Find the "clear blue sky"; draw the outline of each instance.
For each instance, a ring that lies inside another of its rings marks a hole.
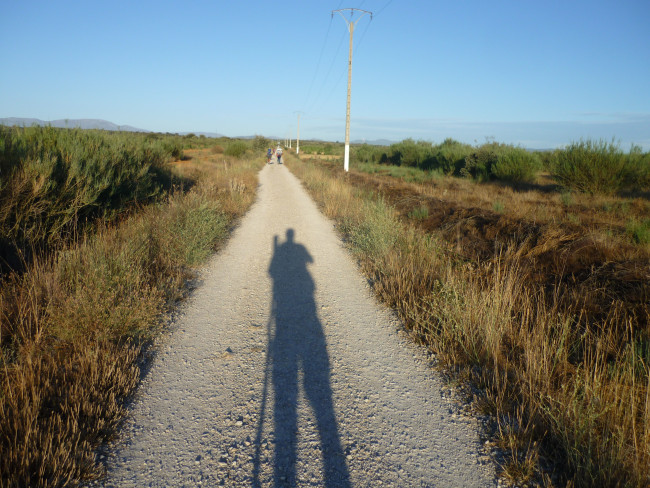
[[[348,31],[343,18],[330,16],[333,9],[352,7],[374,11],[374,17],[360,19],[355,30],[352,82],[351,140],[411,138],[439,142],[448,136],[468,143],[482,143],[488,138],[535,148],[559,147],[581,138],[617,139],[625,150],[633,142],[650,151],[650,0],[434,0],[420,1],[388,0],[169,1],[161,0],[62,1],[0,0],[0,46],[3,56],[0,78],[0,117],[32,117],[46,120],[96,118],[155,131],[214,131],[230,136],[260,134],[283,137],[296,133],[297,111],[302,111],[300,139],[344,140],[348,44]]]

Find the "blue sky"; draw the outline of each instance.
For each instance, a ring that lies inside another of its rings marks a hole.
[[[230,136],[259,134],[282,137],[296,134],[297,111],[301,111],[301,139],[344,140],[349,31],[342,17],[330,15],[333,9],[353,7],[373,11],[375,16],[361,18],[355,27],[352,83],[351,140],[417,138],[438,143],[449,136],[468,143],[481,143],[488,139],[535,148],[558,147],[583,138],[617,140],[625,150],[634,142],[650,151],[650,0],[474,0],[420,1],[390,0],[164,1],[64,1],[0,0],[0,47],[4,55],[0,77],[0,117],[33,117],[45,120],[95,118],[155,131],[214,131]]]

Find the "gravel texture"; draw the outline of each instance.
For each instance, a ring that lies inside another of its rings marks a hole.
[[[481,452],[478,420],[458,414],[458,407],[444,395],[445,385],[429,365],[426,354],[410,342],[391,312],[376,302],[367,284],[335,232],[332,223],[322,216],[297,179],[281,164],[269,164],[261,171],[258,199],[224,248],[201,269],[197,287],[181,308],[170,335],[163,340],[133,403],[129,417],[107,460],[107,478],[93,485],[109,487],[182,486],[421,487],[496,487],[494,467]]]

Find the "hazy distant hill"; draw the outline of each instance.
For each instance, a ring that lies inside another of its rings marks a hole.
[[[394,141],[386,139],[379,139],[375,140],[356,140],[351,143],[356,144],[363,144],[383,146],[389,146],[392,144],[396,143],[398,141]]]
[[[137,132],[152,132],[148,130],[137,128],[127,125],[118,125],[108,121],[100,119],[63,119],[48,121],[35,118],[8,117],[6,118],[0,118],[0,125],[10,126],[29,127],[34,125],[43,126],[49,126],[61,128],[100,129],[98,130]],[[376,140],[358,140],[352,141],[352,144],[363,144],[388,146],[396,142],[386,139],[380,139]],[[213,137],[215,138],[226,137],[221,134],[210,132],[195,132],[176,132],[180,135],[194,134],[198,136]],[[283,141],[285,138],[274,136],[266,137],[273,141]],[[254,139],[254,135],[244,136],[232,137],[235,139]],[[303,140],[304,143],[314,142],[318,143],[323,142],[327,142],[320,139]]]
[[[96,129],[114,131],[145,132],[149,132],[148,130],[136,128],[128,125],[117,125],[111,122],[99,119],[65,119],[46,121],[34,118],[26,118],[10,117],[8,118],[0,118],[0,124],[10,126],[22,126],[29,127],[34,125],[43,126],[49,125],[53,127],[64,128]]]

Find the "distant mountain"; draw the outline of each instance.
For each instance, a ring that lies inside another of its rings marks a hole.
[[[392,141],[387,139],[379,139],[375,140],[356,140],[351,142],[354,144],[364,144],[382,146],[389,146],[392,144],[396,143],[396,141]]]
[[[0,118],[0,124],[8,126],[21,126],[29,127],[34,125],[41,126],[50,126],[60,128],[68,128],[95,129],[113,131],[144,132],[150,132],[150,131],[133,127],[128,125],[118,125],[111,122],[99,119],[65,119],[46,121],[34,118],[26,118],[10,117],[8,118]]]

